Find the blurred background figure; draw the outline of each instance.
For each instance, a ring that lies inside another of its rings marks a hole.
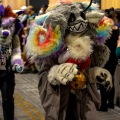
[[[107,17],[111,18],[114,22],[114,27],[113,25],[112,31],[111,38],[106,41],[106,44],[109,49],[110,49],[110,57],[104,68],[108,70],[111,73],[113,82],[113,88],[108,92],[106,92],[105,88],[102,86],[100,86],[101,100],[101,106],[100,111],[108,111],[108,108],[113,109],[114,109],[114,97],[115,93],[114,80],[114,76],[117,63],[116,52],[115,54],[117,43],[117,42],[119,34],[119,29],[117,25],[118,22],[117,15],[114,10],[114,8],[109,8],[111,9],[107,9],[105,10]]]
[[[24,11],[23,12],[20,16],[19,14],[19,19],[24,26],[25,27],[26,27],[28,18],[27,6],[22,6],[20,10],[20,11]],[[23,45],[22,47],[23,40],[22,36],[24,27],[20,32],[19,38],[20,36],[20,42],[21,50],[23,53]]]
[[[42,6],[38,14],[39,15],[45,14],[48,7],[48,5],[42,5]]]
[[[22,47],[23,49],[22,54],[22,58],[24,62],[24,66],[26,64],[27,58],[26,49],[25,44],[26,46],[27,38],[29,33],[29,29],[26,27],[24,27],[22,36],[21,36],[23,40],[22,43]]]
[[[36,14],[33,6],[28,6],[27,13],[28,11],[28,18],[27,27],[30,27],[32,24],[37,14]]]
[[[93,0],[93,4],[94,3],[100,4],[100,0]]]
[[[116,24],[120,30],[120,7],[119,9],[115,9],[115,12],[117,16],[116,15],[117,19],[117,23]]]
[[[23,12],[24,13],[19,16],[19,20],[23,23],[24,27],[26,26],[28,17],[27,6],[22,6],[21,9]]]
[[[120,35],[119,38],[117,42],[116,55],[117,58],[120,59]]]
[[[116,54],[117,60],[118,58],[118,62],[115,73],[115,97],[114,102],[116,106],[120,107],[120,35],[117,42]],[[117,25],[119,28],[119,33],[120,31],[120,9],[116,9],[115,12],[117,16],[118,22],[117,21]]]

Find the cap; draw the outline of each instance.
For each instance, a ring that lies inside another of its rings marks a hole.
[[[22,5],[21,10],[27,10],[27,6],[23,6]]]

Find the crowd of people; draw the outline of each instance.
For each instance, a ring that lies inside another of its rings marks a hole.
[[[106,44],[107,46],[110,50],[110,57],[108,61],[104,67],[106,69],[110,72],[112,76],[113,84],[114,85],[110,92],[109,93],[104,90],[103,87],[100,87],[101,95],[101,99],[102,99],[101,103],[101,107],[100,110],[103,111],[108,111],[108,108],[110,108],[114,109],[114,103],[115,101],[116,103],[116,99],[114,102],[115,95],[115,78],[114,80],[115,76],[114,76],[115,74],[116,66],[118,63],[118,58],[116,56],[116,52],[117,42],[119,38],[119,27],[120,23],[119,19],[120,19],[119,13],[120,15],[120,11],[119,9],[109,8],[111,9],[106,9],[105,12],[107,16],[107,17],[111,18],[114,22],[114,25],[112,29],[112,33],[110,39],[107,40]],[[118,89],[117,87],[116,89]]]
[[[108,92],[105,88],[106,87],[111,83],[107,82],[105,87],[101,83],[98,88],[100,90],[101,100],[101,105],[99,109],[96,110],[101,111],[107,112],[110,109],[114,109],[116,105],[117,106],[120,107],[120,89],[119,91],[120,85],[119,87],[120,81],[120,77],[119,73],[120,69],[120,9],[117,9],[111,8],[109,9],[104,10],[105,14],[105,16],[113,20],[114,21],[114,25],[112,26],[112,30],[110,38],[106,41],[105,45],[109,48],[110,52],[110,56],[104,67],[104,68],[108,70],[112,76],[112,80],[113,86]],[[28,37],[31,26],[33,26],[35,17],[38,16],[45,14],[48,7],[47,5],[43,5],[37,15],[35,12],[35,10],[33,6],[22,6],[20,11],[16,13],[13,13],[14,16],[11,16],[16,19],[16,22],[18,19],[21,24],[22,22],[22,27],[19,32],[20,33],[13,33],[13,36],[11,37],[16,37],[17,35],[20,39],[20,46],[22,53],[21,52],[23,63],[20,64],[20,66],[17,66],[18,64],[19,63],[15,64],[15,70],[19,72],[21,70],[23,73],[21,66],[25,66],[30,68],[32,72],[38,72],[38,70],[34,62],[29,62],[30,56],[28,58],[26,49],[27,37]],[[5,71],[0,71],[0,88],[2,92],[3,103],[3,107],[4,119],[7,120],[14,120],[14,101],[13,97],[15,82],[14,77],[14,73],[10,71],[9,70],[9,66],[7,66],[7,73],[4,77]],[[51,84],[50,88],[46,85],[48,88],[49,89],[54,88],[51,90],[56,90],[59,84],[60,84],[60,80],[58,83],[54,81],[55,84],[57,84],[55,87],[54,84],[51,83]],[[66,120],[77,120],[73,115],[72,118],[72,119],[70,117],[66,118]],[[75,95],[71,94],[70,95],[72,102],[75,102],[74,96]],[[2,19],[2,16],[5,20],[8,17],[6,12],[6,16],[1,14],[1,12],[0,11],[1,17]],[[8,33],[5,30],[3,37],[7,37]],[[11,79],[14,79],[10,82],[8,82],[8,77],[9,75]],[[82,95],[86,95],[86,91],[84,88]],[[75,17],[76,16],[72,15],[73,19],[71,19],[72,23],[74,21]],[[45,119],[48,120],[57,120],[57,119],[47,118]],[[1,26],[7,28],[3,24],[1,20]],[[47,71],[43,65],[41,68],[44,67],[45,70],[42,71]],[[73,109],[72,107],[68,107],[68,109]],[[71,113],[71,111],[67,111],[70,115]],[[71,101],[68,101],[68,104],[71,103]],[[59,119],[60,120],[65,120],[65,119],[61,118],[63,119]],[[12,49],[14,53],[14,49],[12,47]],[[7,63],[9,63],[9,60],[7,60]],[[44,94],[48,94],[49,97],[49,94],[48,93],[44,93]],[[62,109],[63,106],[64,109],[64,105],[60,108]],[[45,100],[44,102],[46,102],[44,97],[43,99]],[[47,79],[45,76],[44,79]],[[62,95],[65,94],[67,93],[63,93]],[[66,78],[62,78],[63,80]],[[60,115],[64,114],[60,111],[62,114]],[[5,8],[6,11],[5,12],[8,10],[6,9]],[[1,9],[3,9],[2,6]],[[51,72],[50,70],[49,74]],[[68,73],[67,76],[69,76]],[[12,54],[10,57],[11,58]],[[73,67],[72,65],[71,68]],[[41,79],[42,81],[42,76]],[[54,93],[57,94],[59,93]],[[18,71],[17,69],[18,67]]]

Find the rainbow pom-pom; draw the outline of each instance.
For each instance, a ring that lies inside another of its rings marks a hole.
[[[42,15],[36,16],[35,21],[34,19],[35,24],[42,26],[44,23],[44,22],[46,19],[51,13],[49,12],[47,13]]]
[[[97,30],[96,28],[98,34],[97,39],[98,37],[98,43],[101,44],[105,43],[105,41],[111,36],[113,21],[112,20],[106,17],[104,17],[98,24]]]
[[[42,58],[51,56],[54,53],[58,51],[63,44],[62,39],[61,41],[61,36],[60,27],[58,24],[53,32],[51,26],[49,26],[49,27],[46,31],[46,29],[42,27],[37,25],[38,26],[33,26],[35,27],[31,28],[27,41],[26,47],[28,51],[30,54],[30,55],[34,56],[38,56]]]

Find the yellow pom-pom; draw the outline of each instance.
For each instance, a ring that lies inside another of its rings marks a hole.
[[[74,80],[70,83],[71,88],[75,90],[82,90],[86,84],[86,78],[84,74],[84,73],[81,72],[80,74],[75,76]]]

